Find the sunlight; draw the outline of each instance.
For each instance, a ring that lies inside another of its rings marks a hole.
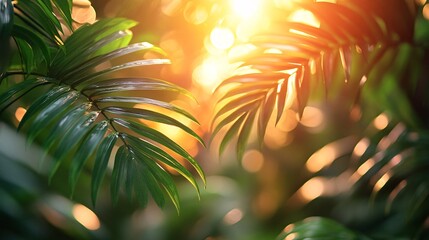
[[[429,20],[429,4],[425,4],[427,5],[424,5],[422,15],[423,13],[423,17],[428,20]]]
[[[381,130],[387,127],[389,123],[389,120],[386,114],[383,113],[381,114],[375,118],[373,123],[375,128],[379,130]]]
[[[205,59],[202,63],[195,68],[192,75],[194,83],[198,85],[211,92],[212,92],[217,85],[227,76],[228,70],[228,60],[223,57],[210,57]]]
[[[314,177],[306,182],[299,190],[299,194],[307,201],[310,201],[322,195],[324,191],[325,187],[324,181],[325,179],[321,177]]]
[[[242,162],[242,165],[245,170],[251,173],[254,173],[259,171],[263,166],[264,162],[264,158],[263,154],[259,151],[255,150],[249,150],[244,154]]]
[[[93,211],[83,205],[79,204],[75,204],[72,210],[72,213],[75,219],[80,223],[86,228],[90,230],[96,230],[100,228],[100,222],[98,218]]]
[[[212,31],[210,35],[210,40],[213,46],[218,49],[223,50],[228,49],[234,44],[235,38],[234,34],[230,29],[226,28],[217,27],[212,30]]]
[[[353,151],[353,154],[358,157],[362,156],[368,147],[370,143],[369,139],[365,138],[358,142]]]
[[[390,172],[386,173],[378,180],[374,186],[374,191],[378,191],[387,183],[390,178],[390,173],[388,173]]]
[[[168,16],[172,16],[176,13],[177,13],[181,6],[182,2],[181,0],[162,0],[161,3],[161,9],[162,13],[163,13]]]
[[[199,5],[194,2],[188,2],[185,7],[183,13],[185,20],[188,22],[196,25],[204,23],[207,19],[209,15],[209,14],[206,8],[205,8],[201,5]]]
[[[288,236],[286,236],[284,240],[293,240],[298,239],[298,233],[293,233],[289,234]]]
[[[322,124],[324,120],[324,115],[322,111],[319,108],[307,106],[304,110],[303,115],[300,120],[300,124],[301,124],[304,126],[311,128],[316,128],[322,125]]]
[[[26,109],[22,107],[18,107],[15,112],[15,117],[19,123],[20,122],[21,122],[22,119],[26,112]]]
[[[356,172],[358,174],[361,176],[365,175],[375,164],[375,162],[372,158],[370,159],[369,159],[358,168]]]
[[[306,167],[309,171],[314,173],[319,171],[323,168],[331,164],[337,157],[338,153],[337,154],[337,149],[335,146],[331,145],[326,145],[326,146],[322,148],[310,156],[310,157],[306,163]]]
[[[239,59],[245,56],[250,52],[256,49],[256,46],[252,44],[241,44],[231,48],[228,52],[228,58],[232,60],[233,61],[237,59]]]
[[[289,20],[293,22],[297,22],[307,24],[318,28],[320,27],[320,23],[318,19],[315,17],[313,13],[307,10],[303,10],[302,9],[294,11],[289,17]]]
[[[235,14],[244,19],[248,19],[255,16],[261,8],[262,2],[261,0],[231,0],[231,7]]]

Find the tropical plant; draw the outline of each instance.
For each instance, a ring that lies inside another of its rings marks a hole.
[[[92,199],[95,204],[100,186],[107,171],[110,157],[114,162],[111,177],[111,194],[113,201],[117,201],[120,194],[124,193],[131,199],[137,200],[142,206],[147,205],[149,193],[159,206],[163,206],[166,200],[165,192],[172,201],[176,208],[180,209],[178,193],[170,171],[177,172],[190,182],[198,192],[199,187],[192,173],[177,158],[184,158],[204,181],[204,173],[193,157],[177,143],[150,125],[153,122],[174,126],[189,134],[203,144],[202,139],[188,126],[179,120],[185,118],[197,123],[196,119],[184,109],[169,103],[169,96],[183,95],[193,99],[190,93],[183,88],[162,80],[151,77],[136,77],[127,75],[121,70],[169,64],[164,52],[150,43],[143,42],[130,44],[133,33],[128,29],[136,25],[135,21],[120,18],[102,19],[92,24],[84,24],[76,28],[76,21],[72,17],[73,0],[26,0],[18,1],[2,0],[0,16],[1,65],[0,86],[0,110],[2,121],[13,123],[13,112],[19,107],[24,107],[27,111],[15,128],[26,134],[28,143],[37,142],[46,152],[46,158],[53,157],[50,173],[50,180],[62,165],[69,170],[69,184],[72,195],[82,169],[90,170],[92,175],[91,192]],[[154,58],[141,58],[146,52],[151,52]]]
[[[280,18],[268,32],[254,37],[250,42],[256,46],[256,50],[247,56],[240,67],[252,69],[252,73],[236,75],[223,81],[216,91],[221,95],[217,102],[217,110],[213,120],[213,136],[225,129],[219,148],[221,154],[237,134],[235,147],[238,159],[242,157],[255,124],[259,135],[259,139],[263,139],[271,115],[275,116],[276,124],[288,108],[292,108],[301,115],[309,101],[318,100],[325,95],[325,101],[335,101],[352,109],[360,109],[362,114],[359,124],[368,126],[381,112],[388,116],[389,124],[377,133],[369,130],[361,132],[356,147],[364,147],[362,154],[349,163],[351,172],[368,168],[353,187],[351,199],[361,193],[372,193],[371,199],[381,201],[387,210],[376,220],[367,219],[366,224],[376,224],[379,228],[359,229],[370,236],[392,239],[392,236],[421,239],[427,237],[428,196],[429,188],[427,177],[429,160],[427,156],[428,104],[427,90],[428,82],[428,20],[421,14],[424,3],[404,0],[385,1],[361,0],[338,1],[296,1],[296,6],[300,9],[311,12],[318,20],[319,24],[308,24]],[[291,225],[280,239],[328,239],[337,231],[345,233],[331,239],[359,239],[336,225],[328,232],[324,226],[332,225],[331,221],[317,218],[301,224]]]

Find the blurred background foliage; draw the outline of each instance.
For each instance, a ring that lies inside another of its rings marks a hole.
[[[424,239],[428,237],[429,190],[427,176],[427,127],[417,133],[419,141],[415,144],[416,131],[407,129],[402,120],[384,110],[394,96],[381,94],[381,100],[371,92],[365,92],[358,107],[350,109],[350,93],[340,84],[331,86],[338,91],[324,99],[322,90],[315,94],[299,119],[295,110],[289,108],[276,126],[274,118],[270,119],[261,149],[256,136],[252,136],[241,161],[236,160],[235,148],[229,146],[221,157],[217,156],[220,139],[215,138],[209,148],[202,148],[195,139],[164,126],[159,126],[159,130],[164,132],[180,143],[198,160],[207,175],[207,189],[202,189],[200,200],[190,185],[180,178],[175,179],[178,185],[182,207],[179,216],[171,204],[160,210],[152,201],[144,210],[122,199],[115,205],[111,205],[107,186],[101,189],[97,205],[92,207],[89,192],[90,172],[84,172],[72,200],[66,187],[67,174],[59,172],[49,185],[47,175],[37,160],[42,153],[36,148],[25,146],[25,141],[5,124],[0,123],[0,222],[0,236],[5,239],[187,239],[221,240],[226,239],[275,239],[285,228],[282,238],[289,239],[292,223],[313,216],[321,216],[336,220],[351,229],[376,239]],[[310,12],[298,10],[287,0],[260,1],[218,0],[126,0],[92,0],[98,18],[113,17],[126,17],[140,22],[133,30],[133,42],[148,41],[161,47],[172,61],[171,65],[145,73],[173,82],[193,92],[199,102],[198,106],[190,106],[180,101],[175,102],[194,114],[202,124],[198,132],[208,142],[213,105],[213,91],[220,81],[234,74],[237,66],[231,59],[239,60],[254,48],[247,43],[252,36],[270,28],[273,19],[280,18],[311,22],[314,17]],[[393,151],[389,163],[402,160],[393,158],[400,152],[403,159],[408,159],[410,144],[419,149],[420,157],[413,158],[402,168],[405,174],[415,174],[408,185],[417,187],[401,192],[401,178],[391,180],[388,175],[373,177],[378,171],[369,171],[375,165],[374,158],[380,150]],[[428,46],[429,8],[425,1],[408,1],[417,6],[415,38],[421,46]],[[357,239],[355,234],[335,223],[317,219],[315,223],[350,234],[343,239]],[[397,69],[414,59],[397,56]],[[392,91],[388,82],[381,89],[387,92]],[[410,122],[422,120],[410,115]],[[138,70],[131,70],[130,75],[139,75]],[[427,70],[423,67],[423,77],[427,79]],[[168,100],[174,96],[163,96]],[[305,222],[295,226],[305,226]]]

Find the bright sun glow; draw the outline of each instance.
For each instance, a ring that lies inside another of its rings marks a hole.
[[[202,63],[195,68],[192,75],[194,83],[200,86],[209,91],[213,91],[220,82],[231,74],[232,68],[229,64],[225,56],[212,56],[204,59]]]
[[[303,23],[316,27],[320,27],[320,23],[318,19],[317,20],[313,13],[307,10],[303,10],[301,9],[295,11],[289,16],[289,20],[294,22],[298,22]]]
[[[262,0],[231,0],[231,5],[234,12],[236,14],[242,18],[247,19],[252,17],[256,15],[261,7]]]
[[[234,43],[235,39],[234,33],[229,29],[227,28],[215,27],[212,31],[210,35],[210,40],[213,46],[218,49],[223,50],[230,48]]]

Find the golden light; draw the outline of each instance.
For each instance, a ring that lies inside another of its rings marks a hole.
[[[290,224],[286,226],[283,230],[283,232],[289,232],[296,226],[294,224]]]
[[[387,183],[390,178],[390,173],[388,173],[390,172],[386,173],[378,180],[374,186],[374,191],[378,191]]]
[[[264,53],[271,54],[281,54],[283,53],[282,50],[275,48],[268,48],[270,49],[266,49],[264,52]]]
[[[234,61],[234,59],[239,59],[245,56],[250,52],[256,49],[256,46],[252,44],[241,44],[231,48],[228,52],[228,58]]]
[[[100,222],[98,218],[94,212],[93,212],[88,208],[81,204],[75,204],[72,210],[72,214],[75,219],[86,228],[90,230],[96,230],[100,228]]]
[[[161,9],[162,13],[163,13],[168,16],[172,16],[176,14],[180,8],[182,3],[182,1],[180,0],[162,0],[161,3]]]
[[[230,29],[221,27],[215,27],[211,32],[210,36],[210,40],[213,46],[218,49],[223,50],[228,49],[234,44],[235,38],[234,34]]]
[[[375,128],[379,130],[381,130],[387,127],[389,123],[389,119],[386,114],[382,113],[374,119],[373,123]]]
[[[293,233],[289,234],[288,236],[286,236],[284,240],[294,240],[298,238],[298,233]]]
[[[264,163],[264,158],[263,154],[259,151],[255,150],[249,150],[244,154],[242,162],[242,165],[245,170],[252,173],[258,172],[262,167]]]
[[[295,5],[293,1],[289,0],[274,0],[274,2],[275,6],[281,8],[290,9],[294,7],[295,7]]]
[[[353,151],[353,153],[354,155],[359,157],[362,156],[368,147],[370,143],[369,139],[365,138],[358,142]]]
[[[314,177],[306,182],[298,191],[298,192],[302,198],[307,201],[310,201],[322,195],[324,191],[325,186],[324,185],[324,179],[321,177]]]
[[[233,64],[229,64],[227,56],[212,56],[203,60],[194,70],[192,75],[193,81],[196,85],[201,87],[210,92],[212,92],[219,83],[231,75],[235,68]]]
[[[269,25],[268,19],[263,19],[260,18],[256,19],[251,19],[244,21],[240,22],[236,27],[235,31],[237,38],[237,40],[244,42],[249,42],[250,38],[255,35],[259,32],[264,29],[268,29]]]
[[[298,118],[297,120],[296,112],[292,110],[288,109],[285,109],[277,125],[277,128],[285,132],[289,132],[293,130],[297,127],[298,123]]]
[[[189,2],[187,3],[183,12],[185,20],[188,22],[196,25],[204,23],[207,19],[208,17],[208,13],[207,9],[203,6],[194,2]]]
[[[168,66],[174,74],[180,74],[187,68],[184,66],[185,62],[183,59],[185,58],[185,54],[183,48],[180,44],[175,37],[176,33],[172,32],[169,33],[164,35],[161,40],[159,44],[159,45],[168,55],[172,62],[172,64]]]
[[[223,220],[225,224],[229,225],[233,225],[237,223],[242,220],[244,213],[239,209],[236,208],[231,210],[224,216]]]
[[[358,174],[361,176],[363,176],[365,174],[374,166],[375,162],[372,158],[370,159],[369,159],[358,168],[356,172]]]
[[[273,149],[274,150],[282,148],[290,144],[294,138],[293,135],[280,131],[273,126],[272,128],[268,128],[264,137],[264,143],[269,149]]]
[[[301,124],[304,126],[311,128],[316,128],[322,125],[324,118],[323,112],[318,108],[307,106],[304,110],[303,115],[300,120],[300,124]]]
[[[244,19],[248,19],[257,15],[262,6],[262,0],[230,0],[231,6],[234,13],[240,17]]]
[[[313,13],[307,10],[300,9],[295,11],[289,16],[289,20],[293,22],[297,22],[302,23],[313,26],[318,28],[320,27],[320,23]]]
[[[429,4],[425,4],[422,11],[423,17],[428,20],[429,20]]]
[[[26,112],[26,109],[22,107],[18,107],[15,112],[15,117],[19,123],[21,121]]]
[[[332,145],[326,145],[326,146],[317,151],[313,154],[310,157],[306,163],[306,168],[311,172],[317,172],[321,170],[323,168],[329,165],[337,158],[338,152],[336,147]]]

